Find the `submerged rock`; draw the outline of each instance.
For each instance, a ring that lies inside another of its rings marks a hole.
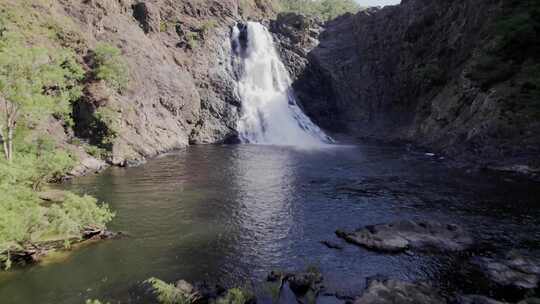
[[[344,247],[336,243],[329,241],[324,240],[326,241],[321,241],[320,243],[331,249],[333,249],[342,250],[343,248]]]
[[[480,258],[475,261],[475,264],[479,265],[484,273],[490,280],[499,285],[519,290],[529,290],[537,288],[540,280],[540,259],[525,257],[515,252],[511,252],[502,258]]]
[[[413,283],[394,280],[387,280],[383,281],[379,280],[372,280],[363,295],[357,298],[354,302],[354,304],[397,304],[440,304],[447,303],[445,299],[439,294],[437,290],[427,284],[419,283]]]
[[[373,250],[388,252],[403,252],[409,250],[428,250],[451,251],[458,251],[466,249],[473,244],[473,240],[471,236],[459,226],[452,224],[444,224],[436,222],[426,221],[413,221],[405,220],[388,224],[370,225],[353,232],[336,231],[336,234],[348,242]]]

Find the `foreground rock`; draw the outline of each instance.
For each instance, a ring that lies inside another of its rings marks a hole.
[[[406,220],[388,224],[370,225],[353,232],[336,231],[336,234],[348,242],[373,250],[387,252],[403,252],[409,250],[416,250],[427,251],[431,250],[444,251],[458,251],[466,249],[473,244],[473,240],[466,231],[456,225],[425,221],[418,222]]]
[[[418,284],[393,280],[387,280],[383,281],[379,280],[372,280],[363,295],[357,298],[354,302],[354,304],[393,304],[397,303],[402,304],[438,304],[447,303],[443,297],[439,295],[438,291],[430,286],[422,283]]]
[[[476,264],[480,266],[482,270],[489,279],[498,285],[516,290],[531,290],[537,288],[540,280],[540,260],[522,256],[517,253],[513,252],[508,254],[503,258],[480,258],[475,261]]]
[[[323,282],[323,277],[319,270],[312,268],[308,268],[306,271],[289,273],[288,272],[272,271],[267,277],[267,281],[271,282],[275,282],[279,283],[279,288],[280,292],[283,287],[286,283],[297,298],[301,298],[310,293],[316,296],[324,289]]]

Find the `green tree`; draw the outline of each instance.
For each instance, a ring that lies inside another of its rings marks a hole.
[[[70,101],[79,97],[82,89],[76,84],[84,75],[82,68],[76,63],[73,53],[63,50],[51,54],[46,48],[32,47],[25,46],[19,37],[5,32],[0,39],[0,113],[2,117],[0,125],[0,139],[5,157],[9,161],[13,160],[14,146],[14,132],[22,115],[30,121],[36,121],[45,116],[56,113],[65,113],[69,112]]]

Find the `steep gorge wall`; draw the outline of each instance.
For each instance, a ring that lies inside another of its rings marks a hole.
[[[283,57],[305,68],[292,70],[296,78],[294,85],[297,95],[306,111],[320,126],[337,133],[346,133],[358,138],[373,138],[385,140],[410,140],[433,151],[489,165],[527,165],[538,168],[540,154],[539,119],[528,107],[510,106],[522,98],[524,87],[528,85],[526,68],[535,62],[513,62],[513,73],[487,83],[473,76],[486,55],[487,46],[496,43],[495,24],[503,11],[505,1],[489,0],[444,1],[404,0],[401,5],[363,11],[355,15],[349,14],[325,24],[322,33],[318,36],[319,44],[308,48],[306,60],[295,60],[296,55],[306,51],[306,46],[298,43],[300,37],[312,36],[312,28],[302,29],[301,22],[282,19],[280,26],[275,26],[277,34],[288,37],[287,47],[281,47]],[[497,63],[491,74],[501,73],[497,68],[505,62]],[[297,28],[293,33],[282,28]],[[533,98],[528,103],[539,102]]]
[[[242,9],[246,11],[246,7],[240,7],[237,0],[219,1],[172,1],[91,0],[87,1],[66,1],[62,6],[64,14],[76,22],[90,47],[99,41],[106,41],[121,48],[130,68],[130,87],[122,94],[111,94],[100,88],[98,83],[89,85],[78,121],[84,121],[85,112],[101,106],[107,106],[119,113],[117,137],[114,141],[112,163],[121,164],[127,160],[150,156],[193,143],[214,143],[226,141],[235,135],[235,125],[238,115],[239,102],[234,93],[234,73],[231,67],[230,27],[237,21],[243,18]],[[255,5],[244,13],[264,15],[271,12],[271,8]]]
[[[55,139],[62,148],[74,152],[82,164],[74,174],[80,174],[101,168],[104,163],[86,153],[83,145],[79,145],[81,139],[95,145],[102,145],[105,140],[109,151],[106,161],[116,165],[135,164],[147,157],[191,144],[218,143],[227,141],[235,137],[240,104],[235,92],[235,73],[231,64],[230,30],[235,23],[249,18],[267,19],[274,15],[273,1],[244,0],[57,0],[1,0],[0,7],[15,24],[14,29],[31,29],[29,43],[54,49],[61,47],[72,49],[77,55],[79,61],[90,75],[93,68],[93,50],[101,43],[107,43],[120,49],[129,69],[129,82],[126,89],[119,91],[109,88],[105,83],[89,76],[84,80],[84,96],[74,104],[73,118],[75,123],[73,130],[58,119],[51,117],[38,129]],[[106,116],[102,120],[107,122],[106,126],[95,118],[98,112]],[[48,28],[46,36],[37,34],[38,28]]]

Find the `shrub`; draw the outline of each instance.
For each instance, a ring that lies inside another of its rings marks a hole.
[[[193,298],[191,295],[187,295],[182,291],[174,286],[156,278],[151,278],[145,281],[145,282],[150,284],[154,290],[154,292],[161,304],[190,304],[193,302]]]
[[[76,161],[66,152],[57,150],[52,140],[42,137],[28,143],[22,143],[20,148],[16,156],[12,162],[4,161],[0,161],[0,181],[27,186],[35,190],[40,190],[43,184],[47,182],[57,180],[71,170]]]
[[[112,89],[120,91],[126,89],[129,81],[128,68],[127,64],[123,58],[120,49],[107,43],[100,43],[94,50],[95,71],[94,71],[96,79],[105,81]]]
[[[92,145],[88,145],[86,146],[85,147],[85,152],[97,159],[105,159],[109,156],[109,152],[105,149]]]
[[[188,32],[186,35],[186,40],[187,44],[190,49],[194,49],[198,46],[199,40],[199,34],[195,32]]]
[[[24,186],[11,184],[0,180],[0,191],[3,196],[0,202],[0,260],[9,268],[10,252],[23,249],[26,244],[33,244],[52,239],[59,239],[80,238],[85,228],[93,227],[103,228],[115,216],[106,205],[99,206],[94,198],[87,196],[80,197],[71,193],[66,193],[66,201],[61,204],[56,204],[49,207],[42,206],[36,193]]]

